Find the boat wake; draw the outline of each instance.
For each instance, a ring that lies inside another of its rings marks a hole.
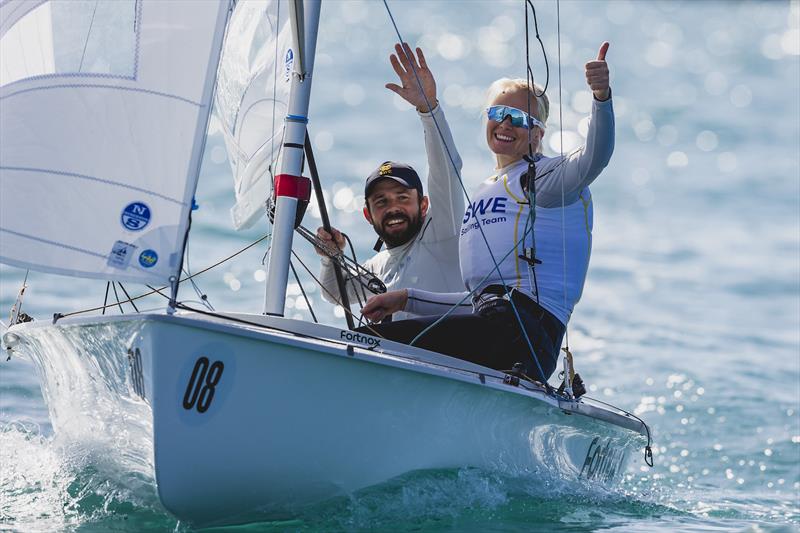
[[[531,523],[563,526],[577,519],[581,513],[611,507],[626,513],[653,511],[652,504],[627,500],[623,494],[602,484],[579,486],[546,474],[514,476],[472,468],[414,471],[375,486],[304,508],[292,520],[262,522],[224,528],[225,531],[263,531],[444,530],[475,531],[517,520],[520,529],[529,530]],[[0,433],[0,448],[4,449],[3,474],[0,489],[5,498],[0,503],[0,526],[19,531],[91,530],[95,527],[117,531],[191,531],[189,527],[176,521],[159,503],[154,479],[141,472],[135,461],[97,439],[66,443],[59,437],[42,435],[36,425],[19,421],[8,424]],[[675,512],[657,505],[663,513]]]
[[[8,424],[0,431],[0,447],[3,451],[2,470],[0,477],[0,529],[18,531],[45,531],[68,530],[96,523],[112,529],[114,522],[132,531],[158,524],[163,528],[176,523],[161,506],[156,493],[154,479],[141,471],[136,461],[123,451],[108,447],[103,439],[84,439],[80,442],[66,442],[58,436],[44,436],[36,424],[16,421]]]

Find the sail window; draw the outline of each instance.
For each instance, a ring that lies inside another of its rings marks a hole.
[[[0,42],[0,87],[25,79],[46,76],[96,76],[135,79],[140,2],[136,0],[52,0],[41,2],[20,2],[10,17],[19,17],[9,25],[4,20]]]

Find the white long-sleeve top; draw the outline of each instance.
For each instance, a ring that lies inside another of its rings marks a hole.
[[[462,291],[464,287],[461,277],[458,258],[458,245],[461,220],[464,210],[464,196],[459,180],[462,164],[441,106],[437,106],[429,113],[419,113],[423,128],[429,170],[426,189],[430,205],[419,233],[406,244],[381,251],[366,261],[363,266],[384,282],[388,290],[415,287],[434,292]],[[323,257],[320,277],[323,297],[331,303],[338,303],[339,293],[332,261]],[[364,302],[365,296],[359,285],[348,279],[346,287],[351,304],[356,303],[359,296]],[[409,317],[407,313],[399,312],[393,317],[398,320]],[[436,130],[437,122],[442,135]]]
[[[536,176],[535,184],[536,206],[533,232],[523,238],[530,211],[526,195],[522,189],[520,176],[528,170],[528,162],[521,160],[499,170],[480,186],[462,220],[459,252],[462,276],[466,289],[477,292],[489,285],[500,284],[514,287],[534,299],[565,324],[581,295],[587,273],[590,254],[593,211],[591,196],[588,187],[608,164],[614,148],[614,119],[612,103],[610,99],[605,101],[594,100],[586,144],[572,153],[556,157],[538,156],[535,162]],[[417,314],[442,314],[452,305],[465,299],[466,293],[435,294],[412,287],[405,310]],[[532,247],[535,236],[536,258],[542,262],[533,268],[519,256]],[[499,267],[498,271],[487,250],[486,241]],[[461,313],[470,311],[462,306]]]

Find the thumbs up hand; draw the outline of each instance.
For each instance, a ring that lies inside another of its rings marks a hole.
[[[587,83],[593,92],[595,99],[602,101],[606,100],[610,97],[609,74],[608,66],[605,59],[609,46],[609,42],[604,42],[600,47],[598,52],[597,59],[587,62],[585,66],[585,71]]]

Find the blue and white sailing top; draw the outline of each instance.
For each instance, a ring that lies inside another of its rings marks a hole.
[[[591,236],[593,220],[592,198],[588,187],[608,164],[614,148],[614,119],[612,103],[611,99],[604,101],[594,100],[586,144],[572,153],[556,157],[536,156],[536,209],[532,212],[521,183],[521,176],[528,171],[528,164],[524,159],[501,169],[484,182],[473,196],[462,220],[459,244],[459,254],[462,278],[467,290],[478,292],[487,285],[499,284],[514,287],[531,297],[565,324],[581,295],[586,277],[591,250]],[[441,314],[451,305],[464,299],[465,293],[433,294],[417,289],[410,289],[406,311],[418,314]],[[540,262],[534,266],[524,259],[526,249],[535,249],[535,257]],[[527,230],[530,216],[533,220],[533,231]]]

